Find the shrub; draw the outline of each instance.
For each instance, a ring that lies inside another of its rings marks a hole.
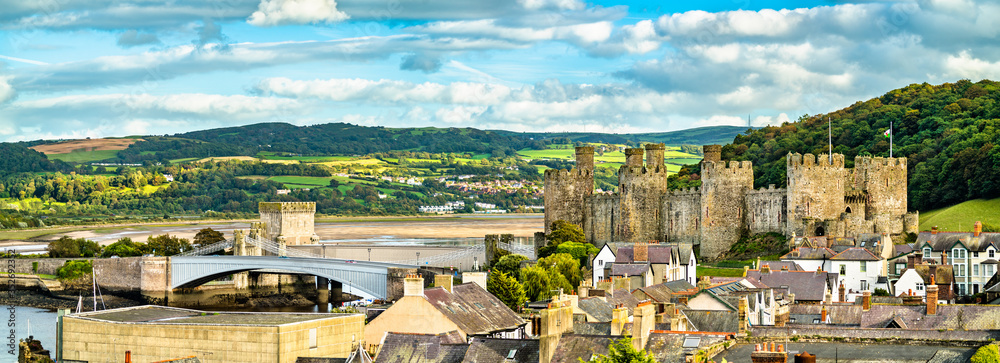
[[[74,280],[89,274],[93,273],[92,262],[88,260],[70,260],[57,270],[57,276],[59,280]]]
[[[978,349],[975,354],[971,357],[970,361],[973,363],[996,363],[1000,362],[1000,350],[998,350],[998,346],[994,344],[989,344]]]

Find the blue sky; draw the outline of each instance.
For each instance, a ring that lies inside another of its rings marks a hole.
[[[996,1],[945,0],[845,2],[735,0],[713,1],[513,0],[509,1],[427,0],[239,0],[200,1],[0,0],[0,141],[162,134],[274,121],[303,125],[337,122],[394,127],[426,126],[543,131],[651,132],[714,125],[745,125],[748,114],[754,127],[794,120],[803,115],[829,112],[912,83],[936,84],[960,80],[1000,79],[1000,3]]]

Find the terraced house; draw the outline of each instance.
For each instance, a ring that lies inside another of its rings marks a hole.
[[[921,232],[918,236],[914,250],[921,251],[924,259],[932,259],[944,264],[952,265],[954,270],[954,283],[956,287],[956,293],[960,296],[974,295],[984,291],[986,283],[997,273],[998,257],[1000,249],[1000,233],[988,232],[982,232],[982,223],[977,221],[972,232],[947,232],[939,231],[935,226],[930,232]]]

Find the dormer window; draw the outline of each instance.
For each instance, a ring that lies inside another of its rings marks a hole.
[[[931,257],[932,249],[929,247],[925,247],[923,250],[923,257],[925,258],[929,258]]]
[[[988,258],[992,259],[995,258],[995,251],[993,249],[989,249],[991,250],[988,250]]]

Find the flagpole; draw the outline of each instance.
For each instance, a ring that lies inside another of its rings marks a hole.
[[[893,122],[894,121],[890,120],[890,158],[894,157],[893,156],[893,138],[894,134],[892,124],[893,126]]]
[[[828,127],[829,135],[828,133],[829,149],[829,162],[831,166],[833,164],[832,159],[832,154],[833,156],[832,149],[832,121],[830,117],[828,115]]]

